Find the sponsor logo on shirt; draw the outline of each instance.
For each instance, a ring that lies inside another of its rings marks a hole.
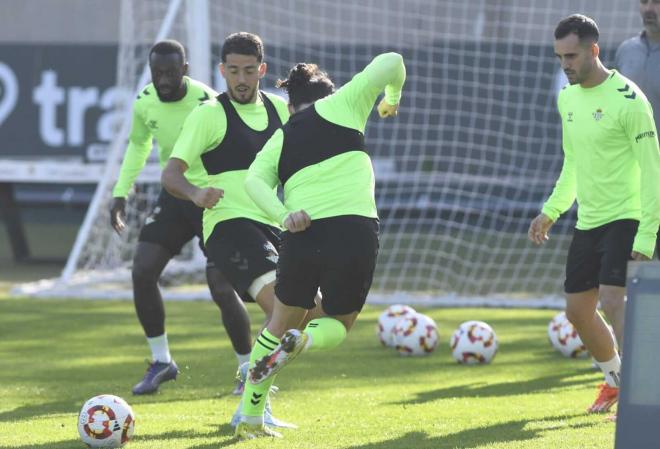
[[[568,112],[567,115],[567,122],[573,122],[573,112]]]
[[[640,140],[647,137],[651,138],[655,137],[655,132],[651,130],[652,131],[648,131],[638,134],[635,139],[636,143],[640,142],[638,141]]]
[[[603,117],[604,114],[603,113],[602,109],[598,108],[592,115],[593,115],[593,117],[596,121],[600,121]]]
[[[149,120],[147,125],[150,129],[154,130],[158,129],[158,124],[156,120]]]

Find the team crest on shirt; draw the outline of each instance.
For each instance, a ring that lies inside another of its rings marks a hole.
[[[573,112],[568,112],[567,115],[567,122],[573,122]]]
[[[153,130],[158,129],[158,124],[156,120],[149,120],[147,126],[151,129]]]
[[[598,108],[593,114],[592,113],[593,117],[596,121],[600,121],[603,118],[604,114],[601,108]]]

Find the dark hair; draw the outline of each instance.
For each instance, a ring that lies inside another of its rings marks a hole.
[[[304,63],[297,63],[290,71],[287,79],[277,81],[276,86],[277,87],[286,89],[289,98],[289,102],[294,108],[304,103],[312,103],[317,100],[333,93],[335,89],[333,83],[326,73],[320,70],[316,64]]]
[[[181,62],[184,63],[186,62],[185,50],[182,44],[175,40],[167,39],[169,40],[164,40],[157,43],[152,47],[149,53],[149,57],[150,59],[152,54],[166,55],[173,54],[178,54],[181,58]]]
[[[594,20],[582,14],[573,14],[561,20],[557,26],[554,33],[555,39],[561,39],[570,34],[574,34],[578,36],[580,43],[588,40],[592,42],[598,42],[599,36],[598,26]]]
[[[223,44],[221,55],[221,59],[223,63],[226,62],[226,56],[233,53],[243,55],[255,56],[260,64],[263,60],[264,52],[264,48],[262,40],[258,35],[246,32],[238,32],[228,35]]]

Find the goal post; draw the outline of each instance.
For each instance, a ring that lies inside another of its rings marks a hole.
[[[602,58],[611,67],[618,44],[642,30],[636,4],[614,0],[559,0],[551,2],[536,0],[445,0],[281,1],[123,0],[117,82],[134,90],[147,82],[138,82],[138,72],[146,76],[147,48],[160,37],[176,38],[186,46],[196,79],[212,79],[216,88],[223,86],[217,72],[222,41],[230,32],[251,31],[263,37],[268,71],[260,87],[273,92],[276,79],[285,77],[291,65],[303,61],[318,63],[340,87],[376,55],[387,50],[403,54],[408,74],[398,118],[383,122],[374,114],[367,125],[366,140],[376,175],[376,198],[381,220],[381,248],[369,301],[386,303],[555,307],[561,307],[565,257],[575,220],[575,210],[566,213],[552,229],[550,241],[538,249],[526,240],[526,228],[550,193],[562,167],[561,128],[556,108],[556,94],[565,82],[552,51],[554,25],[562,18],[577,11],[593,17],[600,26]],[[130,231],[120,240],[108,225],[108,199],[125,144],[129,112],[122,131],[113,144],[107,168],[59,285],[66,286],[83,273],[92,279],[104,273],[128,275],[138,230],[161,189],[157,183],[139,183],[131,198]],[[194,273],[200,283],[189,297],[207,296],[200,260],[188,255],[176,260],[164,282],[181,284],[178,272]],[[91,291],[117,292],[110,280],[92,284]],[[165,296],[182,293],[186,288],[166,289]],[[69,296],[83,291],[76,287],[64,290]]]

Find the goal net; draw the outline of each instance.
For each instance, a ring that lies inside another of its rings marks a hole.
[[[601,31],[601,58],[611,67],[618,44],[642,29],[636,4],[614,0],[587,1],[583,0],[483,0],[475,2],[456,0],[263,1],[247,2],[239,0],[211,1],[123,0],[118,65],[118,85],[133,91],[139,87],[149,48],[159,34],[182,41],[189,49],[190,64],[195,65],[192,49],[207,36],[211,55],[200,73],[209,76],[217,89],[225,88],[216,68],[224,36],[236,31],[257,32],[264,41],[268,71],[261,88],[272,90],[277,78],[283,78],[294,63],[302,61],[316,62],[341,86],[381,51],[399,51],[404,57],[408,74],[398,118],[381,122],[374,113],[367,126],[366,141],[374,162],[377,182],[376,197],[381,219],[381,249],[370,300],[376,302],[472,305],[534,306],[560,306],[566,251],[575,222],[575,210],[568,212],[552,229],[550,242],[538,249],[526,240],[527,226],[551,191],[562,165],[561,129],[556,107],[556,94],[565,82],[552,51],[554,26],[562,17],[579,11],[596,19]],[[109,199],[127,136],[119,132],[87,221],[90,229],[80,231],[78,252],[72,254],[64,277],[40,290],[78,296],[83,290],[79,281],[92,282],[82,296],[102,293],[130,297],[130,266],[139,229],[161,189],[157,183],[139,183],[129,201],[129,231],[119,238],[108,225]],[[197,281],[203,281],[203,260],[189,250],[163,279],[170,284],[181,284],[182,272],[197,273]],[[191,297],[207,295],[202,285],[173,289]],[[208,19],[206,23],[196,23],[191,12]],[[168,13],[174,16],[163,30]]]

